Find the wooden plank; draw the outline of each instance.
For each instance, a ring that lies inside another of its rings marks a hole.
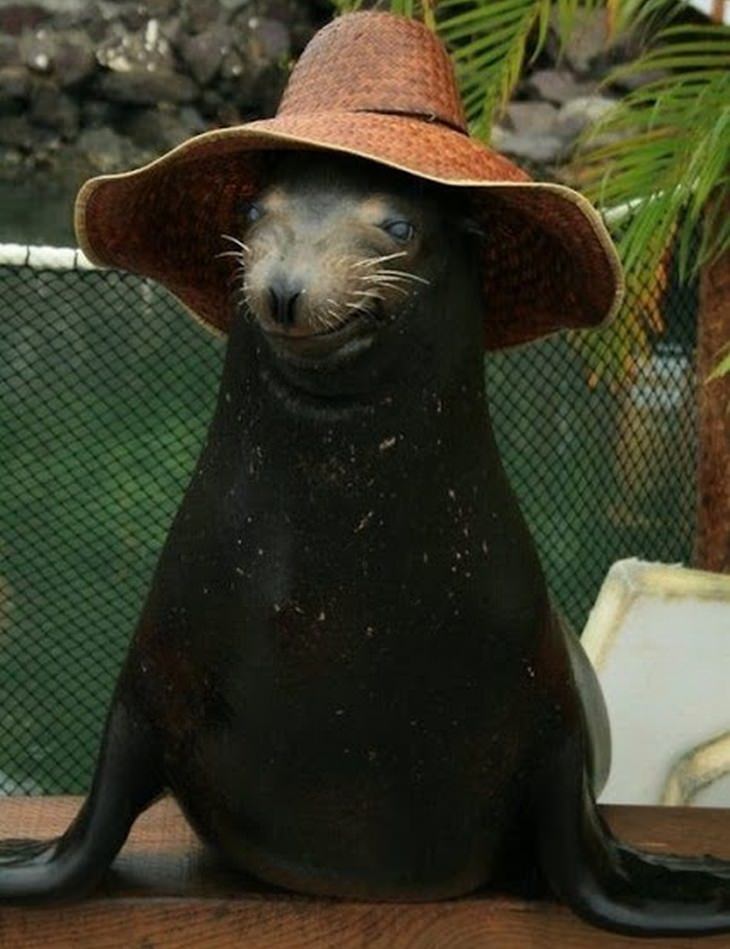
[[[699,944],[693,939],[650,940],[621,937],[588,927],[563,908],[549,902],[531,902],[481,894],[453,901],[417,904],[372,904],[305,897],[273,890],[256,881],[223,871],[204,853],[173,802],[164,799],[142,816],[102,887],[85,901],[61,907],[0,907],[0,945],[5,949],[105,949],[120,946],[144,949],[200,947],[262,949],[401,949],[482,949],[486,946],[527,949],[601,949],[656,945],[669,949],[688,949]],[[659,852],[696,853],[713,852],[730,860],[730,810],[671,808],[610,807],[603,810],[616,833],[624,839]],[[81,800],[72,798],[16,798],[0,800],[0,836],[48,837],[61,832],[68,825]],[[728,935],[702,939],[702,946],[729,946]]]

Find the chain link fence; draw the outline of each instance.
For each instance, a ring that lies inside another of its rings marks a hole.
[[[167,529],[180,500],[213,409],[224,346],[189,319],[174,300],[153,283],[117,272],[43,268],[22,263],[0,268],[0,793],[82,793],[88,788],[100,733],[113,685]],[[580,630],[610,563],[626,555],[671,562],[689,559],[693,535],[695,442],[693,358],[697,307],[696,287],[682,287],[671,277],[639,288],[663,311],[669,330],[655,341],[636,374],[587,385],[586,353],[600,362],[610,341],[596,332],[580,353],[568,338],[553,338],[517,351],[494,354],[487,359],[486,377],[493,417],[506,464],[536,538],[556,601],[574,626]]]

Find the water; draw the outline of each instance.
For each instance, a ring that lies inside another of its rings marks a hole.
[[[17,183],[0,181],[0,242],[44,244],[59,246],[75,246],[76,242],[73,227],[73,207],[76,191],[75,183],[64,183],[46,180],[40,173],[36,179]]]

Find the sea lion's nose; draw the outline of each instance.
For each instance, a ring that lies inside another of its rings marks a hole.
[[[302,293],[302,287],[291,283],[284,279],[273,280],[269,287],[269,301],[271,318],[277,323],[283,326],[293,326],[296,320],[297,303]]]

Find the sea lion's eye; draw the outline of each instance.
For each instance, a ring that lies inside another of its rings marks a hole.
[[[411,240],[415,232],[413,225],[409,222],[404,220],[396,220],[394,221],[389,221],[382,225],[382,229],[386,231],[391,236],[398,241],[404,243]]]
[[[246,222],[250,224],[256,223],[263,215],[263,211],[261,207],[255,203],[251,202],[245,205],[243,211]]]

